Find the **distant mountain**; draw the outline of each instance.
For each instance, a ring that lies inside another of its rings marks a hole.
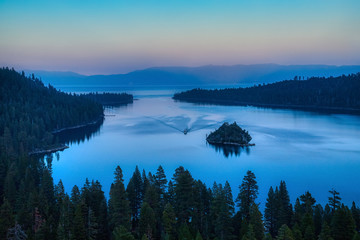
[[[147,85],[152,86],[167,85],[171,86],[176,85],[200,86],[211,85],[250,85],[266,83],[270,83],[287,79],[292,79],[296,76],[300,76],[301,78],[338,76],[360,72],[360,65],[346,66],[322,65],[288,65],[266,64],[256,64],[254,65],[245,65],[219,66],[211,65],[199,67],[157,67],[134,71],[126,74],[102,75],[98,75],[86,76],[71,72],[26,71],[27,74],[32,73],[41,78],[45,84],[50,83],[55,86],[73,85],[77,85],[104,86],[108,85],[129,86],[142,86]]]

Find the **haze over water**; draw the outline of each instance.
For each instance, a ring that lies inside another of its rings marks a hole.
[[[113,178],[113,173],[117,164],[122,168],[126,185],[137,164],[141,169],[155,173],[158,166],[162,165],[169,181],[177,167],[183,166],[190,171],[194,178],[205,182],[208,187],[212,187],[213,182],[222,183],[228,180],[232,188],[234,199],[237,195],[239,186],[247,170],[253,171],[256,175],[259,186],[259,198],[256,202],[265,203],[269,187],[277,185],[285,179],[293,204],[298,196],[309,190],[319,203],[325,204],[329,195],[328,191],[334,188],[339,191],[345,204],[351,204],[352,200],[359,201],[360,197],[358,168],[360,170],[360,116],[314,113],[301,111],[233,106],[199,105],[174,101],[170,98],[174,90],[143,90],[132,92],[137,100],[127,106],[106,109],[104,123],[98,132],[89,139],[79,143],[72,143],[68,149],[60,153],[59,161],[53,160],[53,176],[56,184],[61,178],[68,193],[74,185],[83,186],[86,178],[99,180],[107,197]],[[252,147],[237,154],[228,154],[207,144],[205,139],[207,135],[225,121],[236,122],[250,133],[256,146]],[[190,131],[186,136],[181,132],[188,127]]]

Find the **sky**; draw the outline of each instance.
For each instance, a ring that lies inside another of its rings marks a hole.
[[[271,63],[286,64],[313,64],[356,65],[360,64],[360,0],[166,0],[16,0],[0,0],[0,66],[6,66],[28,70],[72,71],[84,74],[103,74],[122,73],[154,66],[198,66],[211,64],[222,65]]]

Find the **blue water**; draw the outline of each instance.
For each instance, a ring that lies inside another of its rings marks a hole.
[[[360,204],[360,116],[312,113],[300,111],[233,106],[199,105],[173,101],[170,96],[177,90],[145,90],[128,91],[134,94],[136,99],[133,104],[116,108],[107,108],[105,120],[98,133],[84,141],[70,144],[70,148],[60,153],[60,159],[53,162],[53,176],[56,184],[61,178],[68,193],[75,184],[81,187],[87,178],[100,181],[107,197],[112,180],[114,169],[118,164],[123,170],[126,185],[137,164],[141,169],[155,173],[158,166],[162,164],[169,180],[172,176],[175,169],[181,165],[190,170],[194,178],[202,180],[210,188],[214,181],[221,184],[228,180],[233,190],[234,198],[237,194],[239,186],[247,170],[254,171],[259,185],[259,195],[257,202],[264,206],[269,188],[279,184],[280,180],[286,181],[292,202],[308,189],[320,204],[326,203],[329,195],[328,191],[334,188],[339,191],[345,204],[350,204],[354,200]],[[216,149],[206,143],[206,136],[225,121],[236,122],[250,133],[256,146],[227,155],[220,149]],[[182,131],[188,127],[191,131],[185,136]]]

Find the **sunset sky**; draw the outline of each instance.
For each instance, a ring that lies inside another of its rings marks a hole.
[[[288,64],[326,64],[345,65],[360,64],[360,0],[166,0],[101,0],[36,0],[32,1],[20,0],[0,0],[0,66],[7,66],[19,69],[73,71],[84,74],[102,74],[121,73],[153,66],[197,66],[211,64],[231,65],[238,64],[271,63]]]

